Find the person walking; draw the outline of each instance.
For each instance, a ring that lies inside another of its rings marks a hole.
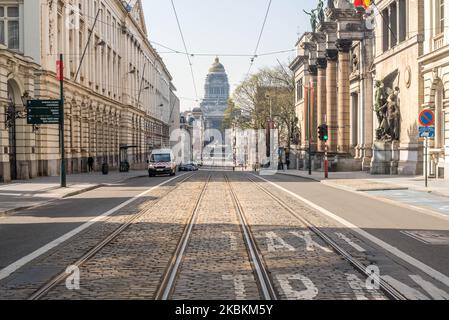
[[[93,172],[93,169],[94,161],[93,157],[90,156],[88,159],[88,168],[89,172]]]

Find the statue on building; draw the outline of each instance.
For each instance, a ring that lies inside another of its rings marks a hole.
[[[335,0],[327,0],[327,8],[332,9],[334,9],[335,8],[334,1]]]
[[[378,129],[376,131],[376,137],[378,141],[396,141],[400,139],[400,120],[399,97],[399,88],[397,87],[393,90],[389,88],[385,88],[384,81],[376,81],[375,102],[375,110],[379,125]]]
[[[375,111],[378,121],[379,124],[381,124],[384,117],[383,115],[382,108],[385,104],[386,102],[386,94],[383,81],[376,81],[375,88],[376,86],[375,97]]]
[[[359,69],[359,62],[358,55],[354,52],[353,51],[352,60],[352,73],[354,73],[358,71]]]
[[[310,22],[312,30],[313,34],[314,33],[316,32],[317,24],[317,17],[316,13],[315,13],[317,9],[312,9],[310,13],[304,10],[303,9],[304,13],[305,13],[310,16]]]
[[[399,89],[397,86],[391,93],[388,98],[387,118],[388,122],[388,134],[392,141],[398,141],[400,138],[400,116],[398,96],[399,96]]]
[[[317,9],[316,9],[318,12],[318,20],[320,24],[323,24],[325,20],[324,8],[324,4],[323,0],[319,0],[318,3]]]

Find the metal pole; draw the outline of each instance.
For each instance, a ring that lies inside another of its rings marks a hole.
[[[427,189],[428,185],[428,172],[427,163],[428,143],[428,139],[426,136],[425,140],[424,153],[424,163],[425,169],[424,167],[425,181],[425,186]]]
[[[64,60],[63,54],[60,54],[60,68],[59,72],[60,82],[60,123],[59,130],[60,148],[61,158],[60,171],[60,176],[61,188],[67,188],[66,178],[65,155],[65,148],[64,139],[65,141],[64,132],[65,132],[64,127],[64,70]]]
[[[99,15],[101,9],[102,8],[98,9],[94,22],[94,23],[89,33],[88,41],[87,42],[82,55],[78,68],[74,79],[75,83],[77,79],[81,68],[82,64],[83,61],[92,37],[93,32],[95,28]]]
[[[309,85],[308,90],[308,163],[309,175],[312,175],[312,167],[311,148],[311,120],[310,116],[311,108],[311,93],[312,95],[311,85]]]
[[[329,177],[329,168],[328,155],[328,151],[327,140],[325,143],[325,160],[324,158],[325,179],[328,179]]]

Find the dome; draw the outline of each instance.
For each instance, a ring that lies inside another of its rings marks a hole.
[[[225,72],[225,68],[224,67],[220,62],[218,57],[217,56],[214,63],[209,70],[210,73]]]

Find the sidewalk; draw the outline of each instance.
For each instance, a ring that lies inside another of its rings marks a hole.
[[[381,175],[371,175],[366,172],[329,172],[329,179],[324,179],[324,172],[313,172],[311,176],[310,176],[307,171],[291,170],[278,172],[281,174],[301,177],[314,180],[330,186],[353,191],[377,191],[400,190],[412,190],[424,192],[446,197],[449,197],[449,182],[442,180],[429,179],[428,188],[425,188],[424,177],[422,176],[403,176]]]
[[[147,170],[133,171],[127,173],[111,172],[107,175],[99,173],[87,173],[71,175],[67,175],[67,188],[60,188],[60,177],[39,177],[31,180],[23,181],[16,181],[10,184],[0,184],[0,216],[12,213],[16,211],[32,207],[40,206],[52,201],[72,196],[95,189],[108,184],[112,184],[122,182],[134,178],[147,176]]]

